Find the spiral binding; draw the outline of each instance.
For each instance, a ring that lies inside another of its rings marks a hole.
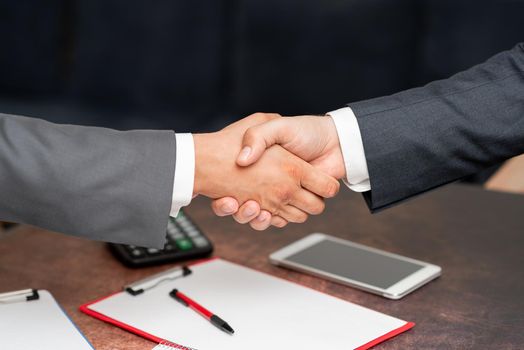
[[[187,350],[197,350],[197,349],[189,347],[186,347],[181,345],[166,341],[162,341],[158,346],[156,346],[154,350],[170,350],[174,349]]]

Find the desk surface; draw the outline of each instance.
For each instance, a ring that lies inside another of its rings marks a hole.
[[[217,255],[232,261],[285,278],[364,306],[416,323],[416,328],[381,345],[376,349],[475,349],[486,348],[521,349],[524,344],[524,196],[497,193],[454,184],[376,215],[370,215],[359,195],[346,190],[337,198],[329,202],[325,213],[301,225],[294,225],[281,231],[273,230],[260,233],[234,223],[231,218],[216,218],[212,214],[205,199],[196,200],[187,211],[215,243]],[[155,344],[80,313],[76,308],[81,304],[120,289],[125,284],[170,266],[136,270],[125,268],[112,257],[104,244],[57,234],[22,225],[0,241],[0,292],[31,287],[49,289],[97,349],[151,349]],[[329,233],[358,242],[440,265],[443,269],[442,277],[399,301],[392,301],[347,287],[270,265],[267,258],[271,252],[309,233],[318,231]]]

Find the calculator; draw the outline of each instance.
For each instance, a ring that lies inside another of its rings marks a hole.
[[[168,222],[166,239],[168,240],[163,249],[147,248],[128,245],[109,243],[110,249],[117,258],[128,267],[139,267],[148,266],[205,257],[211,254],[213,247],[210,241],[186,214],[180,211],[176,218],[170,217]]]

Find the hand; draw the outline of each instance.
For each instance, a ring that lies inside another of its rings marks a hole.
[[[291,152],[310,163],[317,168],[336,178],[345,178],[345,167],[339,143],[338,135],[333,120],[329,117],[307,116],[299,116],[301,117],[271,118],[268,122],[251,127],[246,132],[242,142],[243,148],[237,160],[238,165],[247,166],[257,161],[266,149],[274,144],[279,144]],[[234,216],[237,221],[243,223],[249,222],[254,229],[265,229],[271,224],[281,227],[287,223],[277,218],[269,219],[269,213],[262,211],[256,202],[250,201],[239,208],[238,204],[234,199],[226,197],[213,202],[212,206],[215,213],[220,216],[235,214]]]
[[[306,162],[277,145],[268,148],[254,165],[247,167],[241,167],[236,164],[236,159],[242,145],[242,137],[249,128],[269,120],[278,119],[273,115],[256,114],[231,125],[216,133],[194,135],[196,164],[195,169],[195,176],[194,193],[204,195],[213,198],[220,198],[226,196],[232,196],[236,202],[243,204],[249,200],[253,200],[272,215],[278,216],[287,221],[294,222],[304,222],[307,218],[307,214],[317,214],[323,211],[324,205],[321,197],[328,198],[333,197],[338,192],[339,184],[337,180],[310,165]]]

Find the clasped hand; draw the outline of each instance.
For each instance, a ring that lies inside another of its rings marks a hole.
[[[215,133],[194,135],[196,165],[195,174],[194,192],[215,199],[211,206],[218,216],[232,215],[240,223],[249,223],[254,229],[263,230],[270,226],[283,227],[289,222],[300,223],[305,221],[310,214],[314,215],[319,214],[324,210],[324,199],[334,197],[339,191],[339,179],[345,176],[345,169],[336,131],[333,121],[328,117],[307,116],[288,118],[276,114],[256,113],[237,122]]]

